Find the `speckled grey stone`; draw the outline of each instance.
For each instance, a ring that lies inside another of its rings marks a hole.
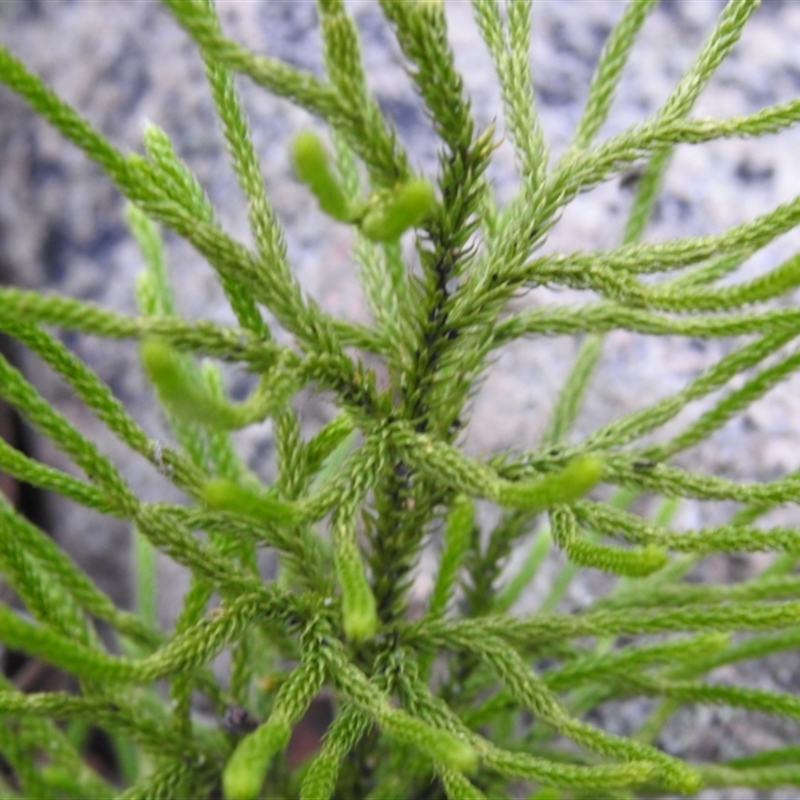
[[[159,3],[84,0],[8,0],[0,5],[0,39],[123,149],[141,150],[141,129],[147,119],[162,125],[203,183],[229,232],[248,242],[243,201],[224,154],[198,54]],[[133,284],[142,263],[124,225],[121,199],[95,166],[28,111],[21,101],[0,88],[0,255],[6,280],[94,301],[118,311],[133,312]],[[799,131],[760,141],[736,141],[678,148],[647,236],[650,240],[712,232],[749,219],[794,196],[800,186]],[[350,254],[348,230],[327,220],[293,178],[286,154],[291,135],[312,122],[308,115],[240,80],[268,191],[286,231],[289,254],[303,288],[328,311],[361,320],[369,319]],[[532,62],[543,127],[554,156],[563,151],[578,118],[598,53],[624,6],[619,0],[552,0],[534,4]],[[579,343],[570,338],[515,342],[498,353],[473,404],[465,441],[473,454],[534,446]],[[734,345],[730,342],[644,337],[620,331],[607,337],[603,358],[575,436],[677,390]],[[800,3],[766,0],[696,106],[697,115],[735,116],[795,96],[800,88]],[[619,131],[656,109],[691,62],[723,4],[717,0],[663,0],[644,27],[603,135]],[[800,465],[800,377],[795,376],[682,460],[696,469],[741,480],[776,478]],[[436,168],[436,144],[376,4],[351,2],[362,34],[369,81],[386,113],[393,119],[416,167],[432,174]],[[322,67],[312,2],[221,2],[225,29],[249,47],[318,72]],[[732,712],[686,709],[671,722],[660,741],[668,751],[697,758],[722,758],[796,738],[797,730]],[[60,502],[55,534],[119,601],[129,599],[125,563],[127,527]],[[619,242],[631,196],[617,178],[578,198],[566,211],[545,246],[550,251],[611,247]],[[131,343],[110,343],[66,333],[63,340],[92,365],[154,437],[165,435]],[[465,1],[447,5],[453,41],[479,127],[496,119],[502,133],[502,109],[490,60]],[[114,442],[57,381],[31,359],[24,365],[44,394],[109,452],[137,490],[150,499],[170,495],[153,471]],[[231,320],[209,269],[185,244],[166,237],[180,309],[191,317]],[[745,664],[723,678],[797,691],[796,655],[788,654],[751,669]],[[272,451],[268,425],[236,438],[265,477],[270,474]],[[489,174],[501,201],[515,190],[513,149],[505,141]],[[798,247],[800,236],[791,233],[751,260],[742,274],[748,277],[775,265]],[[677,523],[688,526],[723,521],[730,512],[730,504],[684,504]],[[164,562],[162,610],[165,621],[173,616],[184,578]],[[644,707],[626,703],[603,711],[604,726],[627,730]],[[589,573],[567,597],[572,607],[586,605],[607,583]],[[708,580],[729,580],[738,568],[730,558],[704,561]],[[299,399],[306,424],[316,426],[331,411],[306,394]],[[514,302],[519,306],[571,299],[571,293],[540,292]],[[520,606],[528,608],[545,593],[555,559]],[[796,509],[780,509],[768,518],[781,524],[799,524]],[[769,793],[705,792],[704,798],[767,797]],[[696,403],[666,428],[673,431],[708,404]],[[744,558],[745,572],[764,562]],[[417,590],[424,593],[427,580],[423,570]],[[44,456],[63,464],[49,447]]]

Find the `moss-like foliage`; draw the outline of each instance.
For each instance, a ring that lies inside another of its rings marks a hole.
[[[110,431],[186,494],[187,504],[148,503],[138,498],[117,466],[7,362],[0,358],[0,395],[76,464],[74,475],[49,467],[0,442],[2,471],[132,525],[139,600],[136,613],[117,608],[47,536],[0,499],[0,571],[20,603],[0,606],[0,642],[62,668],[79,682],[80,692],[25,694],[7,682],[0,685],[0,794],[5,797],[242,798],[496,798],[524,786],[532,798],[564,798],[688,794],[710,786],[800,787],[797,747],[792,746],[717,764],[689,763],[658,748],[658,732],[682,704],[713,704],[800,717],[800,700],[787,694],[707,681],[715,667],[795,648],[800,644],[800,579],[794,574],[800,530],[758,528],[757,519],[776,504],[800,501],[800,471],[769,482],[743,484],[677,467],[672,458],[702,441],[799,367],[800,312],[790,305],[758,307],[800,284],[797,256],[757,279],[721,285],[748,258],[800,222],[800,197],[723,233],[652,243],[640,240],[674,146],[778,132],[800,120],[800,99],[734,119],[690,118],[693,103],[740,35],[757,2],[731,0],[688,71],[658,111],[625,132],[597,140],[628,54],[655,0],[632,0],[606,42],[571,144],[558,160],[549,158],[529,69],[530,3],[473,0],[474,16],[494,61],[521,180],[515,198],[499,208],[485,174],[499,139],[493,128],[478,131],[450,48],[442,3],[382,0],[380,5],[441,144],[438,174],[418,176],[366,84],[357,31],[341,0],[318,0],[325,77],[249,52],[223,35],[211,0],[164,0],[201,51],[219,120],[248,207],[252,248],[225,234],[204,191],[161,128],[146,127],[143,155],[122,153],[8,52],[0,49],[0,80],[101,166],[129,202],[128,220],[145,264],[136,288],[140,315],[128,318],[70,298],[0,287],[0,327],[51,366]],[[287,157],[323,212],[351,229],[372,325],[331,317],[303,294],[292,272],[234,83],[237,72],[314,114],[327,129],[330,148],[315,133],[299,132]],[[513,339],[579,334],[583,344],[540,443],[532,451],[473,459],[456,439],[482,374],[498,349]],[[728,354],[673,395],[615,420],[582,440],[569,435],[601,353],[603,333],[617,329],[652,335],[740,337]],[[172,446],[151,439],[95,374],[44,327],[140,341],[143,365],[175,435]],[[548,232],[575,195],[640,162],[644,166],[623,241],[613,250],[542,253]],[[160,239],[161,227],[186,238],[214,269],[237,320],[231,328],[176,316]],[[780,552],[768,569],[742,583],[720,586],[685,582],[688,569],[706,554],[755,550]],[[192,572],[192,582],[174,630],[158,630],[154,612],[153,550],[159,550]],[[229,431],[272,419],[279,465],[276,482],[264,487],[235,453]],[[298,769],[284,754],[293,730],[321,690],[334,696],[335,715],[318,753]],[[625,697],[656,698],[660,704],[634,737],[615,736],[587,719],[603,703]],[[679,533],[669,525],[679,499],[734,500],[741,506],[727,525]],[[127,786],[112,786],[83,761],[79,731],[89,723],[110,733]],[[615,589],[579,614],[557,612],[572,577],[585,568],[619,575]],[[539,611],[523,617],[509,613],[553,546],[567,557]],[[425,611],[409,614],[411,571],[430,537],[442,530],[438,570]],[[339,414],[318,433],[304,439],[292,397],[308,385],[334,398]],[[511,298],[545,285],[581,288],[597,295],[590,302],[514,310]],[[238,362],[259,377],[251,397],[236,403],[227,398],[217,361]],[[670,438],[657,434],[688,405],[716,391],[715,403]],[[653,520],[631,512],[631,501],[643,491],[665,498]],[[510,549],[537,530],[517,573],[501,573]],[[255,721],[226,727],[194,712],[199,692],[222,718]],[[255,566],[263,547],[277,555],[278,577],[266,581]],[[477,499],[500,507],[497,525],[480,531]],[[230,654],[230,672],[221,683],[210,664],[223,649]],[[611,503],[590,498],[597,483],[619,488]],[[389,380],[380,386],[364,354],[384,362]],[[95,632],[96,619],[117,632],[113,651]],[[403,263],[401,236],[416,243],[416,264]]]

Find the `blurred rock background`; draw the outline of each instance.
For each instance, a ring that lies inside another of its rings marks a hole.
[[[140,152],[142,125],[150,119],[165,129],[206,188],[228,232],[249,242],[243,201],[227,161],[196,48],[159,3],[108,0],[6,0],[0,4],[0,39],[119,147]],[[3,282],[65,294],[128,313],[135,311],[133,286],[142,261],[124,223],[122,199],[98,169],[5,89],[0,87],[0,275]],[[647,236],[651,240],[719,231],[751,218],[794,196],[800,186],[800,133],[793,131],[761,141],[733,141],[678,149]],[[239,79],[270,197],[285,228],[291,261],[305,290],[329,312],[368,321],[345,226],[331,224],[293,177],[287,156],[288,141],[302,126],[319,125],[303,112]],[[554,157],[563,151],[578,119],[602,44],[625,6],[620,0],[543,0],[534,5],[531,58],[542,123]],[[535,445],[579,342],[564,337],[518,342],[499,352],[474,403],[464,441],[473,454]],[[764,0],[735,49],[697,103],[696,115],[733,116],[795,97],[800,90],[800,4],[786,0]],[[603,358],[576,436],[681,387],[735,344],[730,342],[644,337],[622,332],[607,336]],[[724,4],[719,0],[662,0],[644,27],[602,136],[621,130],[657,109],[692,61]],[[695,469],[740,480],[773,479],[798,467],[800,455],[800,377],[794,377],[685,458]],[[436,142],[402,66],[399,52],[375,2],[349,3],[363,35],[363,52],[371,87],[420,171],[436,174]],[[224,0],[218,4],[226,32],[252,49],[320,73],[321,58],[314,3]],[[660,743],[670,752],[701,759],[722,759],[797,739],[797,726],[726,710],[704,709],[682,711],[666,729]],[[130,601],[128,526],[48,497],[52,533],[118,602]],[[568,209],[546,244],[547,249],[588,249],[618,244],[632,194],[617,178],[578,198]],[[107,342],[66,332],[63,340],[94,368],[153,437],[166,436],[131,342]],[[136,490],[148,499],[169,498],[169,489],[149,466],[117,444],[60,383],[33,358],[21,352],[21,366],[43,393],[120,464]],[[453,42],[480,129],[494,119],[503,133],[502,110],[492,65],[465,1],[446,3]],[[167,233],[167,249],[179,306],[187,316],[231,320],[211,271],[191,249]],[[787,690],[799,688],[800,657],[790,653],[757,666],[745,664],[716,677]],[[238,436],[240,446],[265,479],[271,474],[273,447],[268,423]],[[706,559],[700,574],[708,581],[740,579],[765,562],[763,556]],[[171,563],[160,564],[160,611],[165,624],[174,617],[186,577]],[[516,185],[513,151],[507,141],[499,150],[490,176],[501,202],[512,196]],[[742,274],[747,277],[773,267],[798,248],[800,236],[788,234],[749,262]],[[613,730],[631,731],[651,704],[638,701],[604,709],[603,724]],[[731,510],[726,504],[683,505],[676,524],[690,526],[724,521]],[[571,590],[566,607],[583,606],[606,585],[597,574],[587,573]],[[304,393],[297,399],[305,424],[313,430],[332,414],[325,403]],[[533,608],[559,563],[554,557],[520,607]],[[779,509],[768,518],[774,524],[800,524],[796,509]],[[36,441],[38,455],[63,467],[65,462],[46,441]],[[772,795],[732,791],[704,793],[704,798],[746,798]],[[246,391],[246,376],[232,372],[229,384],[234,395]],[[515,302],[529,304],[554,299],[541,292]],[[703,404],[695,404],[680,419],[694,418]],[[417,591],[427,586],[424,570]]]

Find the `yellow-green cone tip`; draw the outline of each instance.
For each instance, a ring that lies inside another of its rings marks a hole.
[[[171,374],[173,367],[173,352],[169,345],[158,339],[151,338],[144,341],[141,346],[141,358],[146,368],[151,375],[157,377],[166,373]]]
[[[367,597],[360,597],[358,602],[345,600],[343,604],[343,625],[346,636],[352,641],[364,641],[373,637],[377,630],[377,615],[374,598],[370,590]]]
[[[464,773],[469,774],[473,773],[477,770],[479,757],[477,752],[474,747],[467,743],[459,740],[454,740],[451,748],[449,757],[447,761],[448,765]]]

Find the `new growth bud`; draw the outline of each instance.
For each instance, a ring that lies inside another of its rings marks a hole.
[[[532,512],[546,509],[558,504],[571,502],[580,498],[600,481],[603,471],[603,461],[595,456],[585,456],[574,460],[560,471],[540,478],[516,482],[505,482],[498,492],[497,500],[502,505]]]
[[[392,192],[368,203],[361,201],[349,201],[336,177],[330,168],[328,155],[320,138],[311,131],[304,131],[296,136],[291,147],[292,158],[298,178],[308,186],[316,197],[323,212],[340,221],[359,224],[363,235],[374,242],[395,241],[407,230],[420,224],[435,208],[436,202],[434,189],[426,179],[413,179],[399,186]]]
[[[244,515],[260,522],[291,525],[298,523],[300,516],[298,510],[293,504],[266,493],[255,492],[237,483],[223,479],[212,479],[205,484],[202,497],[211,508]]]
[[[403,185],[382,204],[368,212],[361,223],[362,234],[374,241],[390,241],[398,239],[407,230],[420,224],[435,209],[436,201],[432,185],[426,179],[414,179]]]
[[[241,741],[225,766],[223,773],[223,791],[226,800],[254,800],[259,796],[269,764],[274,755],[285,747],[291,735],[291,726],[282,718],[277,718],[273,717]]]
[[[304,131],[297,135],[292,144],[292,157],[298,178],[308,185],[317,200],[322,211],[340,221],[351,221],[352,216],[350,205],[338,181],[329,167],[328,157],[323,144],[319,137],[311,131]]]
[[[362,641],[374,637],[377,627],[377,612],[375,598],[364,571],[364,567],[357,552],[348,548],[344,553],[335,552],[335,563],[342,593],[342,613],[344,631],[349,640]]]
[[[659,570],[669,562],[665,549],[652,544],[640,548],[626,549],[599,544],[582,539],[566,544],[565,551],[570,561],[581,566],[591,567],[629,578],[645,577]]]

